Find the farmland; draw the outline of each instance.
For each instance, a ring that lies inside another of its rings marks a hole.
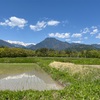
[[[3,73],[8,73],[8,74],[12,72],[12,70],[13,68],[15,73],[19,72],[20,71],[15,68],[18,67],[21,71],[25,72],[24,71],[29,69],[31,70],[37,67],[38,66],[41,68],[52,77],[55,81],[64,86],[64,89],[58,90],[47,90],[41,91],[35,90],[29,89],[31,90],[26,90],[20,91],[22,90],[14,91],[7,90],[3,91],[0,91],[0,100],[99,100],[100,98],[100,59],[96,58],[80,58],[62,57],[23,57],[19,57],[17,58],[0,58],[0,75]],[[16,65],[18,65],[13,67],[14,63]],[[23,71],[22,67],[23,65],[24,69]],[[29,68],[26,67],[28,66]]]

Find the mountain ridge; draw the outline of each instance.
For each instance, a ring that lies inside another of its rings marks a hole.
[[[33,46],[29,49],[35,49],[46,48],[50,49],[59,50],[65,49],[66,46],[66,48],[69,47],[70,44],[66,42],[63,42],[54,38],[47,38],[45,39],[39,43],[34,46]],[[64,48],[64,46],[65,46],[65,47]]]
[[[0,39],[0,47],[4,47],[2,46],[9,47],[13,47],[13,45],[12,44]]]
[[[73,43],[64,42],[59,40],[55,38],[47,38],[45,39],[39,43],[38,43],[35,45],[29,44],[31,45],[26,46],[17,44],[13,44],[3,40],[0,40],[0,46],[11,47],[24,48],[28,49],[35,50],[42,48],[45,48],[57,50],[66,50],[66,49],[75,51],[76,49],[76,51],[81,50],[87,50],[96,49],[100,49],[100,45],[99,44],[95,44],[89,45],[85,44]]]

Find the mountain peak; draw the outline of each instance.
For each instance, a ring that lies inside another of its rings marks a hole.
[[[47,38],[45,39],[41,42],[37,44],[37,45],[32,47],[31,49],[35,49],[46,48],[58,50],[64,50],[64,49],[69,47],[70,44],[66,42],[61,42],[63,41],[58,40],[55,38]]]
[[[57,39],[55,39],[57,38],[48,37],[43,40],[44,41],[61,41]]]
[[[48,37],[43,40],[51,39],[56,40],[58,39],[52,37]]]
[[[14,42],[16,43],[11,43],[13,42],[10,43],[6,41],[2,40],[0,40],[0,44],[1,48],[2,46],[7,47],[11,47],[26,48],[33,49],[34,50],[42,48],[45,48],[57,50],[66,50],[66,49],[74,51],[77,50],[75,51],[84,50],[89,50],[96,49],[100,49],[100,44],[94,44],[90,45],[82,44],[71,43],[63,42],[59,40],[58,40],[55,38],[49,38],[49,37],[45,39],[39,43],[35,45],[31,43],[32,44],[28,43],[27,42],[27,46],[25,45],[20,45],[23,44],[22,42],[18,44],[19,43]]]

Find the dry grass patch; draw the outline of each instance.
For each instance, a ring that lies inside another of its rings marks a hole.
[[[81,74],[85,73],[83,74],[88,73],[89,67],[82,65],[78,65],[71,63],[58,62],[54,61],[55,62],[50,63],[50,66],[57,69],[63,70],[67,70],[71,72],[72,74],[77,73],[81,73]]]

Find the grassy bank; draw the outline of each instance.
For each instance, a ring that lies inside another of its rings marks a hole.
[[[36,57],[32,58],[0,58],[0,63],[18,63],[35,63],[41,67],[43,69],[49,74],[50,74],[52,78],[63,84],[66,87],[62,90],[58,90],[42,91],[35,91],[31,90],[23,91],[0,91],[0,100],[100,100],[100,68],[90,67],[87,66],[87,71],[86,69],[84,73],[79,72],[73,73],[66,68],[64,70],[60,69],[57,69],[49,66],[50,63],[54,61],[67,62],[69,62],[77,64],[96,65],[100,65],[100,59],[88,58],[89,59],[85,58],[53,58],[51,57],[45,58],[39,57],[41,58]],[[2,66],[1,68],[3,68]],[[0,65],[1,66],[2,64]],[[19,65],[20,67],[20,64]],[[30,65],[31,67],[31,64]]]

